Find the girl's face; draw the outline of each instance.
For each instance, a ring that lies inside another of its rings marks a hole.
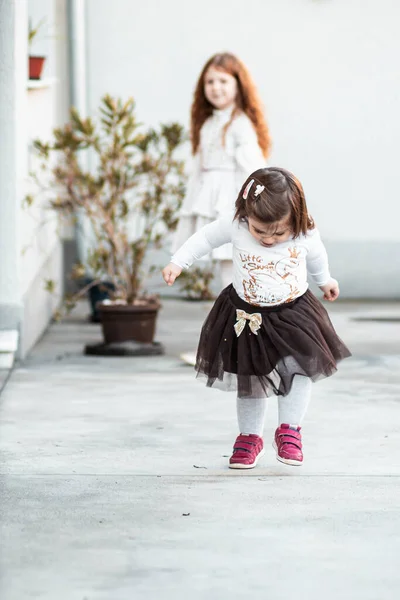
[[[289,225],[290,216],[289,214],[281,220],[273,223],[266,224],[252,217],[248,217],[249,233],[263,246],[269,248],[286,241],[293,235]]]
[[[204,83],[204,93],[208,101],[217,109],[225,109],[235,104],[237,93],[237,83],[236,78],[223,70],[210,66],[205,74]]]

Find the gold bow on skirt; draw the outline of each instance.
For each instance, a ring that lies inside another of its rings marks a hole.
[[[234,327],[237,337],[239,337],[245,327],[246,321],[247,319],[249,322],[249,326],[252,332],[256,335],[258,335],[257,332],[260,328],[262,321],[262,317],[260,313],[255,313],[249,314],[242,310],[236,309],[236,315],[237,321]]]

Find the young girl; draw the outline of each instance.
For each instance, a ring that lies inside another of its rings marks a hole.
[[[172,247],[172,252],[179,248],[191,235],[208,223],[233,210],[233,203],[245,178],[256,169],[265,166],[270,147],[269,133],[263,114],[262,106],[255,87],[246,68],[238,58],[229,53],[217,54],[209,59],[203,68],[195,89],[191,113],[191,124],[190,128],[193,156],[193,166]],[[219,262],[221,279],[224,288],[232,281],[232,248],[229,243],[213,250],[211,257]],[[181,357],[190,364],[195,364],[195,353],[186,353]]]
[[[221,292],[203,326],[198,348],[196,366],[198,374],[207,377],[207,386],[229,390],[237,390],[237,411],[240,435],[236,439],[229,467],[240,469],[253,468],[264,451],[262,437],[267,396],[275,393],[278,397],[279,421],[274,440],[278,460],[291,465],[300,465],[303,460],[301,434],[301,425],[309,403],[312,381],[332,375],[336,371],[338,361],[349,356],[350,352],[336,334],[325,309],[308,288],[307,271],[323,292],[325,300],[334,301],[339,295],[338,282],[330,276],[326,251],[308,210],[301,184],[292,174],[281,168],[264,168],[256,171],[247,178],[238,196],[235,211],[204,227],[190,238],[174,255],[163,271],[164,280],[171,286],[183,270],[213,249],[229,242],[233,244],[233,282]]]

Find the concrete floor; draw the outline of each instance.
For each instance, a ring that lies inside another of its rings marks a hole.
[[[1,600],[129,600],[146,597],[152,600],[223,600],[251,598],[277,600],[295,597],[300,600],[393,600],[400,595],[400,458],[399,408],[400,402],[400,304],[339,303],[330,307],[332,320],[355,356],[342,364],[337,375],[315,385],[313,399],[304,425],[305,463],[302,468],[288,467],[276,462],[270,443],[276,423],[276,402],[271,399],[265,434],[267,452],[257,468],[248,472],[229,471],[227,463],[236,431],[234,395],[206,389],[178,358],[180,351],[193,349],[209,305],[167,299],[159,321],[157,339],[166,345],[166,356],[146,358],[110,358],[84,357],[83,344],[102,340],[99,326],[85,322],[86,304],[64,323],[53,325],[27,361],[15,369],[2,394],[0,410],[1,496],[1,573],[0,594]],[[393,322],[355,319],[394,318]]]

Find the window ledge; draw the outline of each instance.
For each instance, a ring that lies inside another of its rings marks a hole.
[[[39,80],[29,79],[27,81],[27,88],[28,90],[41,89],[47,88],[53,85],[58,80],[55,78],[44,78]]]

